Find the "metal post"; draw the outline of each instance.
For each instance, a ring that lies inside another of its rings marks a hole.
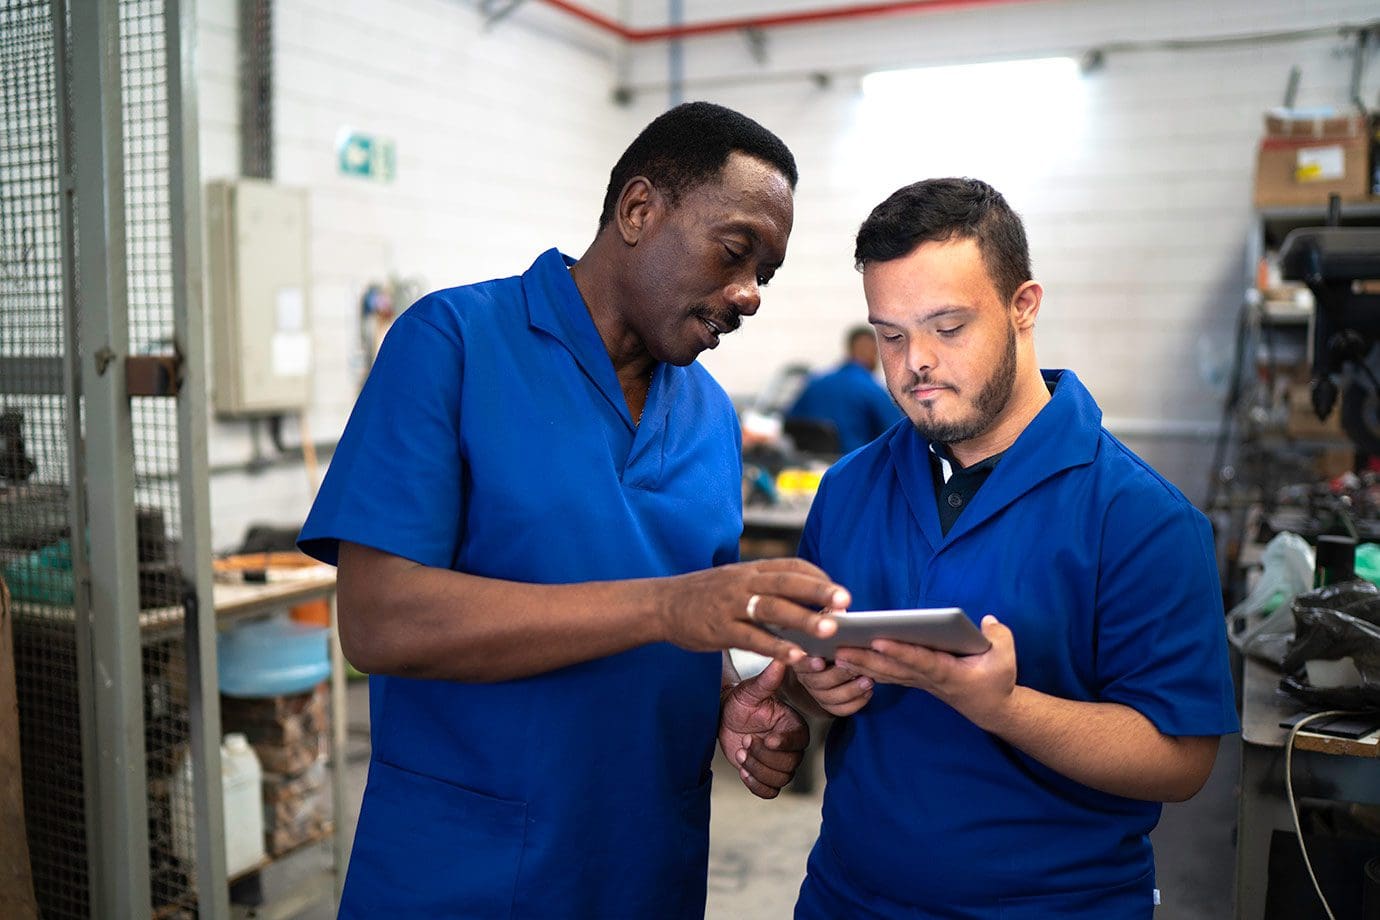
[[[58,108],[62,251],[64,333],[62,362],[69,469],[70,533],[88,533],[85,487],[87,479],[81,427],[82,397],[77,290],[74,157],[72,138],[74,115],[68,108],[71,58],[68,40],[66,0],[52,0],[51,9],[55,63],[55,104]],[[96,736],[97,718],[89,676],[94,674],[90,637],[78,618],[74,618],[74,642],[79,679],[78,696],[85,816],[94,816],[99,770]],[[90,564],[85,540],[69,539],[73,569],[73,610],[90,611]],[[98,857],[101,850],[101,831],[94,819],[84,816],[85,850],[88,855],[89,903],[95,904],[95,892],[103,888],[105,867]]]
[[[123,135],[119,8],[116,0],[92,0],[73,4],[70,13],[71,144],[65,146],[65,170],[75,192],[74,219],[78,309],[80,316],[80,389],[84,416],[87,533],[72,532],[74,546],[86,538],[90,562],[88,603],[77,607],[77,642],[88,646],[80,695],[93,723],[83,743],[95,753],[95,782],[86,786],[86,819],[90,827],[91,910],[94,917],[145,917],[150,914],[149,847],[135,518],[132,424],[123,363],[128,349]]]
[[[196,72],[196,0],[166,0],[166,23],[169,209],[174,330],[183,376],[177,407],[181,534],[179,563],[183,581],[191,755],[193,770],[193,804],[199,917],[229,917],[220,739],[221,735],[216,647],[216,624],[209,550],[211,544],[207,431],[207,395],[203,285]]]
[[[669,91],[668,108],[672,108],[684,102],[685,62],[683,39],[677,37],[671,39],[668,44],[668,87]],[[669,0],[669,25],[673,28],[684,25],[684,0]]]

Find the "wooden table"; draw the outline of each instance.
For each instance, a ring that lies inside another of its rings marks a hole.
[[[1267,902],[1270,840],[1276,829],[1293,833],[1293,823],[1284,788],[1284,746],[1289,732],[1278,723],[1307,708],[1277,688],[1280,675],[1266,665],[1248,658],[1242,666],[1242,761],[1237,833],[1236,912],[1237,920],[1262,920]],[[1306,788],[1313,799],[1326,796],[1337,800],[1380,804],[1380,765],[1374,762],[1380,755],[1380,737],[1376,732],[1355,741],[1303,731],[1296,736],[1293,768],[1296,791]]]

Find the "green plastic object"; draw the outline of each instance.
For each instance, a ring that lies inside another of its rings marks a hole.
[[[1356,547],[1355,556],[1355,575],[1380,587],[1380,545],[1373,543],[1361,543]]]
[[[70,542],[65,539],[11,562],[4,567],[4,577],[14,600],[55,606],[71,607],[74,603],[74,584]]]

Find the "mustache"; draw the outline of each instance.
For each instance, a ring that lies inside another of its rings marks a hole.
[[[953,386],[937,379],[928,374],[921,375],[912,375],[912,379],[907,385],[906,389],[913,389],[920,386],[931,387],[942,387],[957,390]]]
[[[708,304],[700,304],[691,308],[690,314],[695,317],[711,321],[722,328],[726,333],[736,331],[742,324],[742,316],[735,309],[724,312],[715,311]]]

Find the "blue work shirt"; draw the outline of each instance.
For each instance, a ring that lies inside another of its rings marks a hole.
[[[701,366],[657,365],[641,424],[633,424],[608,353],[559,252],[544,253],[523,276],[446,290],[424,297],[396,321],[364,386],[299,541],[304,551],[334,564],[340,540],[362,544],[427,565],[498,579],[548,584],[675,575],[736,560],[741,521],[741,464],[736,416],[726,395]],[[374,675],[370,680],[372,757],[341,908],[341,917],[509,918],[702,917],[706,887],[710,760],[717,729],[721,656],[657,644],[523,679],[481,685]]]
[[[822,419],[833,423],[839,435],[841,453],[848,453],[878,437],[900,418],[900,413],[886,391],[866,368],[850,359],[831,372],[812,378],[786,414],[788,418]]]
[[[1101,411],[1073,372],[1045,372],[1056,384],[1051,399],[1011,446],[946,534],[941,533],[927,443],[907,421],[826,473],[807,520],[800,552],[852,592],[854,610],[959,606],[976,622],[992,613],[1014,632],[1019,684],[1059,698],[1129,705],[1169,736],[1218,736],[1238,729],[1213,544],[1207,520],[1173,487],[1101,427]],[[1149,838],[1162,805],[1100,792],[1067,778],[978,727],[926,691],[879,683],[867,707],[833,725],[827,744],[823,822],[797,908],[798,918],[1150,918],[1155,869]],[[1078,740],[1092,748],[1115,741],[1089,735]]]

